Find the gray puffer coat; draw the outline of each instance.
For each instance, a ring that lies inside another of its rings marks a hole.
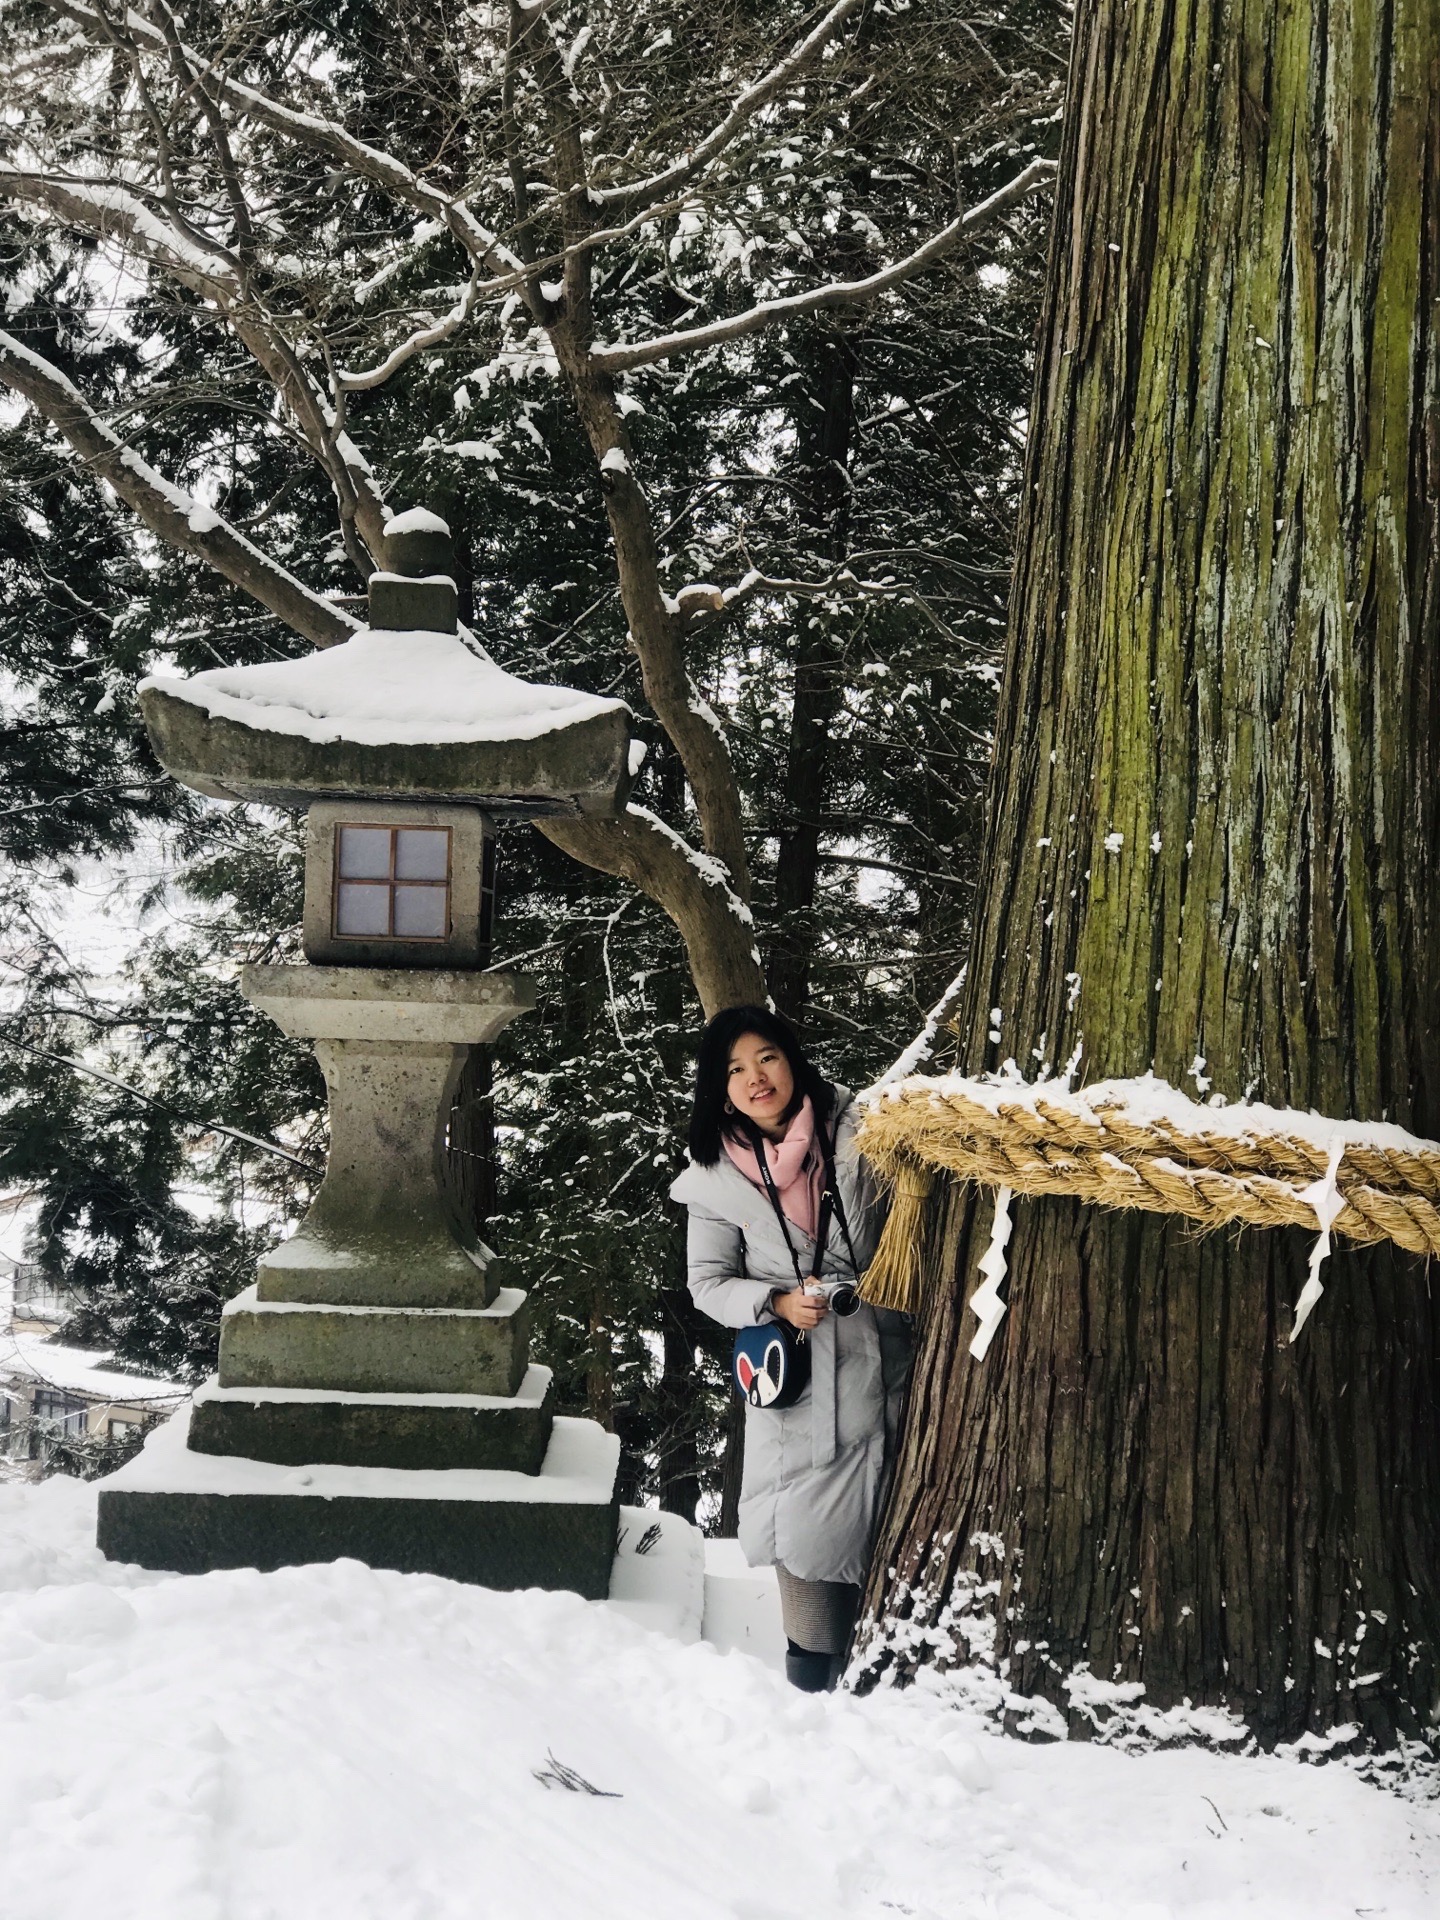
[[[910,1355],[910,1326],[904,1316],[863,1305],[851,1316],[828,1315],[808,1337],[812,1356],[812,1379],[793,1406],[780,1410],[747,1406],[738,1539],[750,1565],[781,1564],[798,1579],[857,1582],[864,1578],[878,1508],[894,1447]],[[774,1321],[769,1295],[797,1286],[796,1272],[765,1190],[750,1181],[724,1153],[711,1168],[690,1163],[669,1190],[689,1210],[688,1283],[697,1307],[722,1325],[735,1329]],[[851,1093],[837,1087],[835,1159],[837,1182],[861,1272],[873,1254],[879,1227],[874,1184],[855,1147],[857,1120]],[[844,1237],[832,1222],[822,1268],[827,1279],[854,1278]],[[804,1275],[813,1264],[814,1241],[787,1221]]]

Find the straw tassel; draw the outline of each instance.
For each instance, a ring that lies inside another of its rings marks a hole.
[[[910,1313],[918,1311],[921,1291],[924,1213],[936,1178],[931,1169],[914,1160],[900,1160],[892,1181],[891,1207],[873,1259],[860,1283],[860,1296],[872,1306]]]

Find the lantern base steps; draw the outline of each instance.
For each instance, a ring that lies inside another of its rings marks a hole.
[[[107,1557],[159,1570],[189,1573],[245,1567],[267,1570],[352,1557],[376,1568],[423,1572],[505,1590],[532,1586],[576,1591],[586,1598],[606,1598],[618,1531],[618,1439],[590,1420],[555,1417],[538,1474],[495,1468],[408,1468],[320,1463],[294,1465],[196,1450],[191,1444],[192,1410],[184,1408],[151,1434],[141,1452],[99,1488],[98,1544]]]
[[[524,1291],[501,1287],[488,1307],[476,1308],[374,1306],[261,1301],[253,1285],[227,1303],[222,1314],[218,1379],[223,1387],[292,1387],[363,1393],[514,1395],[519,1389],[528,1364],[529,1312]]]
[[[554,1386],[550,1369],[530,1364],[515,1396],[332,1392],[307,1388],[249,1388],[207,1383],[195,1395],[189,1434],[189,1446],[197,1452],[296,1466],[317,1463],[403,1469],[496,1469],[536,1475],[542,1470],[553,1422]]]

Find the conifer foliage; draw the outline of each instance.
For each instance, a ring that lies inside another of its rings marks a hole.
[[[23,405],[4,414],[0,576],[10,711],[27,736],[6,803],[16,873],[166,847],[173,905],[101,1008],[12,903],[13,1039],[112,1072],[160,1107],[13,1047],[5,1057],[5,1174],[44,1190],[54,1253],[90,1286],[94,1327],[132,1357],[205,1366],[218,1296],[242,1281],[253,1239],[295,1214],[322,1149],[314,1067],[238,1000],[235,960],[293,950],[298,886],[293,826],[202,805],[159,778],[129,692],[142,664],[256,660],[332,643],[350,630],[392,506],[434,505],[456,530],[464,623],[511,670],[624,693],[649,752],[627,817],[506,838],[498,955],[537,972],[542,1008],[504,1038],[493,1079],[504,1249],[536,1296],[568,1396],[630,1434],[638,1467],[689,1507],[705,1474],[717,1403],[700,1391],[676,1231],[661,1198],[676,1157],[688,1044],[702,1010],[772,991],[839,1076],[858,1085],[905,1041],[963,938],[1029,383],[1028,362],[1064,60],[1065,10],[1046,0],[987,10],[850,0],[831,5],[571,4],[226,6],[28,0],[2,7],[10,120],[0,140],[1,377]],[[77,1200],[76,1161],[114,1177],[114,1197]],[[147,1240],[113,1231],[143,1192]]]

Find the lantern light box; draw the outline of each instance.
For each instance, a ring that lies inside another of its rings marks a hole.
[[[491,819],[478,809],[433,803],[314,802],[308,817],[303,945],[306,958],[315,964],[432,968],[471,968],[489,963],[493,932],[495,843]]]

